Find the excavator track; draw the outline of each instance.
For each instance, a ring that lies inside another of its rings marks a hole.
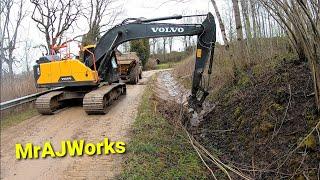
[[[39,113],[45,115],[50,115],[61,106],[61,102],[60,104],[59,99],[60,98],[64,91],[52,91],[54,92],[50,92],[39,97],[37,99],[35,103],[36,108]]]
[[[126,85],[123,83],[115,83],[117,84],[105,85],[86,94],[84,98],[83,99],[83,107],[87,114],[106,114],[107,110],[107,107],[111,105],[113,101],[114,101],[119,98],[119,96],[126,94]]]

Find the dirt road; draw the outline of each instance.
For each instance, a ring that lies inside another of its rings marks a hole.
[[[122,155],[102,155],[75,157],[53,158],[49,157],[45,159],[19,160],[15,160],[15,144],[19,143],[23,144],[31,142],[35,145],[42,145],[46,141],[50,141],[55,148],[60,151],[60,142],[63,140],[78,140],[83,139],[87,142],[91,142],[96,143],[101,141],[106,137],[114,141],[121,141],[128,142],[128,131],[134,120],[137,113],[137,109],[147,81],[156,71],[143,72],[143,78],[137,86],[128,85],[127,90],[127,95],[119,100],[111,106],[109,112],[105,115],[88,116],[81,107],[74,107],[68,108],[51,116],[45,116],[39,115],[25,121],[15,126],[4,130],[1,134],[1,179],[94,179],[111,179],[121,171],[120,164]]]

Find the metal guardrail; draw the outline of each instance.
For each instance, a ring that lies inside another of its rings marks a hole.
[[[27,103],[34,101],[38,97],[49,92],[62,89],[64,87],[58,87],[60,88],[56,88],[49,90],[37,93],[30,95],[29,95],[19,98],[11,100],[1,103],[0,104],[0,111],[2,111],[11,108]]]

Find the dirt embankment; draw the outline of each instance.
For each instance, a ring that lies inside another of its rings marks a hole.
[[[202,134],[198,137],[207,148],[217,151],[225,161],[229,162],[246,171],[255,179],[292,178],[305,178],[316,179],[320,176],[319,172],[320,152],[319,132],[314,128],[319,121],[319,114],[317,114],[315,104],[315,97],[313,94],[313,83],[308,64],[304,62],[283,60],[275,69],[258,77],[248,76],[248,72],[243,74],[237,82],[222,89],[215,99],[216,107],[205,119],[207,120],[202,125]],[[312,134],[309,134],[313,128]]]
[[[320,129],[315,129],[320,117],[316,110],[315,103],[315,97],[313,93],[313,83],[307,63],[296,60],[284,60],[274,68],[272,68],[267,72],[256,76],[252,74],[252,68],[247,72],[243,72],[239,75],[238,80],[220,89],[218,93],[208,104],[213,107],[212,111],[205,115],[203,120],[194,135],[199,142],[203,145],[212,153],[216,155],[223,161],[254,179],[287,179],[291,178],[306,179],[319,179],[320,173]],[[158,96],[165,101],[158,109],[167,120],[177,119],[180,113],[177,98],[182,88],[167,74],[161,73],[158,79]],[[216,166],[210,167],[216,171],[216,175],[222,179],[227,178],[223,174]],[[240,177],[234,176],[236,179]]]
[[[31,142],[35,145],[42,145],[46,141],[50,141],[55,148],[60,149],[60,142],[64,140],[78,140],[82,139],[88,142],[98,143],[107,137],[112,141],[122,141],[127,142],[129,138],[127,135],[137,113],[137,108],[145,87],[145,84],[156,71],[143,72],[143,78],[140,84],[134,86],[128,85],[126,97],[122,97],[110,107],[109,112],[105,115],[88,116],[81,107],[72,107],[61,111],[51,116],[44,116],[40,115],[27,120],[17,125],[7,129],[1,132],[1,179],[75,179],[111,179],[117,175],[121,170],[120,165],[122,159],[122,155],[100,155],[77,157],[52,158],[25,160],[15,160],[15,144],[19,143],[23,144]]]

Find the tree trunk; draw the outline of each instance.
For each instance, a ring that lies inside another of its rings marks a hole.
[[[0,60],[0,79],[2,79],[2,60]]]
[[[243,33],[241,19],[240,14],[240,10],[238,2],[238,0],[232,0],[233,4],[234,16],[236,24],[237,40],[237,47],[236,51],[237,61],[240,62],[241,66],[245,66],[248,64],[246,56],[246,49],[247,51],[246,45],[243,40]],[[234,72],[237,73],[238,69],[239,69],[234,62]],[[237,78],[237,74],[235,74],[236,79]]]
[[[320,66],[318,63],[316,66],[317,70],[315,72],[315,81],[316,81],[315,85],[316,97],[317,95],[316,99],[317,107],[318,111],[320,111]]]
[[[242,8],[242,12],[244,20],[245,30],[247,38],[248,39],[252,39],[251,26],[249,15],[248,8],[248,3],[249,2],[245,1],[242,0],[241,3]]]
[[[156,40],[155,38],[152,38],[152,46],[154,56],[156,53],[156,43],[157,45]]]
[[[165,38],[167,37],[163,38],[163,59],[165,62],[166,58],[166,54],[165,56],[166,52],[166,42],[167,38]]]
[[[236,27],[237,35],[237,39],[238,41],[242,41],[243,39],[243,33],[241,21],[240,12],[238,1],[239,0],[232,0],[233,4],[234,15],[235,19]]]
[[[229,46],[227,38],[226,33],[225,27],[223,22],[218,8],[216,4],[215,0],[211,0],[212,3],[215,10],[216,15],[218,20],[221,32],[225,46],[225,47],[228,51]]]
[[[173,38],[174,37],[170,37],[168,38],[169,48],[169,52],[171,53],[172,52]]]
[[[252,11],[251,13],[252,17],[253,31],[253,38],[256,38],[257,36],[257,30],[256,15],[256,10],[253,0],[250,0],[251,11]]]
[[[184,41],[185,47],[185,51],[187,51],[188,45],[187,38],[188,37],[184,36]]]
[[[8,70],[10,82],[11,80],[13,83],[14,78],[13,65],[13,61],[10,61],[10,59],[7,63],[9,71]]]

